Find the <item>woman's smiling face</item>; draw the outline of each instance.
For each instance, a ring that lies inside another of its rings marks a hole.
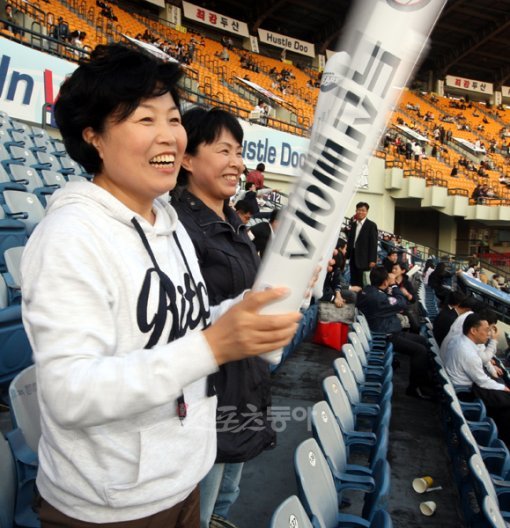
[[[188,185],[188,190],[206,203],[221,202],[235,194],[240,175],[243,171],[244,165],[242,158],[242,146],[234,137],[230,131],[223,129],[217,138],[211,144],[200,144],[195,155],[185,154],[183,164],[184,168],[189,172]]]
[[[99,133],[89,128],[84,130],[83,135],[86,141],[93,144],[102,159],[102,170],[94,177],[94,182],[107,190],[134,211],[140,212],[140,208],[152,207],[152,200],[174,188],[187,143],[186,131],[182,125],[180,113],[172,97],[168,92],[163,95],[143,100],[137,108],[125,119],[118,123],[112,115],[106,121],[104,131]]]

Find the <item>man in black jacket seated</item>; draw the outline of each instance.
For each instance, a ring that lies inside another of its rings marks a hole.
[[[409,385],[406,391],[406,395],[427,399],[430,393],[430,379],[429,375],[427,342],[424,337],[420,335],[403,332],[400,320],[397,315],[406,307],[406,300],[401,291],[395,283],[393,278],[382,265],[372,268],[370,275],[370,285],[366,286],[357,296],[357,307],[365,316],[372,331],[385,333],[393,345],[395,351],[410,356],[410,364]]]

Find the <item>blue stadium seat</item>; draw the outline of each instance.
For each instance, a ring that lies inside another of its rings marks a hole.
[[[16,469],[13,457],[8,443],[0,433],[0,475],[3,475],[0,479],[0,528],[12,528],[14,525],[14,517],[16,490]]]
[[[273,514],[270,524],[270,528],[313,528],[312,524],[305,511],[304,508],[299,499],[296,495],[292,495],[280,504]]]
[[[22,370],[32,364],[32,350],[22,322],[20,305],[13,305],[0,310],[0,386],[5,386]]]
[[[316,441],[312,438],[301,443],[297,448],[295,454],[295,469],[299,492],[306,510],[312,521],[312,525],[327,528],[347,526],[377,527],[384,526],[376,515],[379,510],[384,509],[389,493],[389,464],[385,461],[379,461],[374,470],[376,477],[376,485],[373,492],[366,494],[361,517],[338,512],[339,504],[333,478],[326,461]]]
[[[11,165],[10,167],[12,178],[18,183],[22,183],[27,191],[33,193],[38,197],[42,205],[46,206],[46,197],[52,194],[59,186],[49,186],[45,184],[37,172],[35,168],[28,167],[23,165]]]
[[[348,397],[339,379],[335,376],[328,376],[323,381],[323,389],[325,397],[329,404],[338,422],[344,436],[345,442],[349,446],[354,443],[358,444],[362,443],[367,446],[372,446],[376,444],[377,438],[375,434],[381,419],[386,416],[384,409],[376,409],[372,407],[362,406],[352,406],[349,401]],[[360,430],[358,420],[361,417],[370,423],[369,427],[370,431]],[[386,401],[385,406],[389,405],[389,401]]]
[[[351,405],[358,405],[363,403],[368,404],[378,404],[385,400],[390,400],[393,392],[393,387],[391,381],[387,378],[383,386],[379,383],[366,383],[358,384],[345,358],[337,358],[333,364],[334,369],[337,376],[340,380],[348,396]]]
[[[3,191],[3,195],[5,202],[5,211],[7,215],[13,218],[18,219],[25,223],[27,234],[30,235],[36,226],[44,216],[44,208],[43,206],[35,194],[27,192],[8,190]]]
[[[312,427],[313,435],[320,446],[326,459],[334,479],[337,492],[346,489],[360,489],[366,491],[372,490],[375,485],[373,478],[372,467],[348,463],[349,450],[345,443],[342,432],[330,407],[326,401],[322,401],[315,404],[312,409]]]

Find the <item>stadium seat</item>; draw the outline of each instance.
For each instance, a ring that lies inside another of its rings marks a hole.
[[[391,400],[393,389],[391,381],[387,378],[382,387],[380,383],[370,383],[358,384],[345,358],[337,358],[333,364],[334,369],[337,376],[340,380],[348,396],[351,405],[366,404],[377,404],[386,399]]]
[[[69,182],[75,181],[76,182],[85,182],[90,180],[85,176],[84,175],[68,174],[66,177]]]
[[[348,446],[354,443],[362,443],[369,446],[375,445],[377,439],[374,432],[376,428],[377,417],[382,414],[380,410],[377,410],[372,407],[368,408],[365,407],[351,406],[347,395],[341,384],[340,380],[335,376],[328,376],[323,381],[323,390],[326,398],[338,422],[344,436],[345,442]],[[357,417],[364,417],[371,418],[372,424],[371,431],[362,431],[358,429]]]
[[[388,352],[388,351],[392,352],[392,347],[391,343],[388,343],[386,339],[372,339],[370,331],[366,332],[363,326],[360,322],[353,322],[351,326],[352,326],[352,330],[356,333],[364,349],[366,354],[372,355],[376,355],[378,354],[382,355]]]
[[[0,528],[12,528],[14,525],[14,515],[16,491],[16,469],[10,447],[4,437],[0,433],[0,474],[2,477],[0,480]]]
[[[25,223],[28,235],[30,235],[36,226],[44,216],[44,208],[35,194],[27,192],[9,190],[5,190],[3,194],[5,202],[5,211],[8,216],[18,219]]]
[[[12,146],[8,147],[9,157],[8,159],[2,161],[2,163],[6,169],[10,172],[9,166],[12,164],[23,164],[29,166],[34,166],[38,164],[38,161],[33,152],[26,148],[18,146]]]
[[[27,233],[25,225],[22,221],[14,219],[6,218],[4,209],[0,206],[0,273],[7,271],[4,255],[6,249],[12,247],[25,245],[27,238]]]
[[[352,526],[377,527],[382,526],[376,516],[378,510],[383,509],[389,493],[389,464],[385,461],[379,461],[375,468],[374,474],[378,477],[374,491],[366,494],[361,517],[338,512],[338,499],[332,475],[325,459],[315,439],[311,438],[304,441],[297,447],[294,460],[298,487],[305,509],[310,517],[313,525],[328,528],[333,528],[345,526]]]
[[[51,146],[52,145],[50,140],[46,137],[42,136],[33,136],[32,140],[34,145],[31,149],[34,152],[38,151],[43,152],[50,152]]]
[[[299,499],[296,495],[293,495],[288,498],[278,506],[273,515],[270,524],[270,528],[313,528],[312,524],[305,511],[304,508]]]
[[[38,152],[34,152],[37,159],[36,163],[32,164],[31,162],[29,165],[39,170],[51,170],[61,172],[61,167],[56,156],[52,154],[46,152]]]
[[[0,386],[5,386],[22,370],[32,364],[32,352],[30,344],[21,320],[21,307],[19,304],[0,309]]]
[[[63,174],[62,173],[50,170],[41,170],[40,172],[42,180],[46,186],[56,187],[63,187],[67,182]]]
[[[33,507],[33,504],[36,491],[35,483],[38,465],[37,454],[30,450],[26,443],[21,429],[17,428],[5,434],[13,455],[16,469],[16,494],[14,518],[15,520],[15,526],[27,528],[40,528],[40,522],[37,514]]]
[[[474,488],[478,501],[482,506],[488,495],[494,504],[498,504],[503,520],[510,521],[510,482],[506,482],[506,486],[497,488],[494,486],[483,460],[479,454],[473,454],[469,460],[469,466],[473,480]]]
[[[489,495],[484,498],[482,506],[483,512],[485,516],[485,520],[489,528],[507,528],[508,526],[505,522],[502,515],[497,502]]]
[[[355,332],[348,332],[348,341],[353,347],[362,365],[366,375],[377,376],[381,378],[385,376],[388,369],[391,369],[392,356],[392,352],[385,355],[378,354],[367,356],[359,339]]]
[[[332,473],[337,491],[344,489],[358,489],[369,491],[373,488],[375,484],[372,475],[372,468],[358,464],[348,464],[348,449],[345,444],[341,430],[330,407],[326,401],[322,401],[315,404],[312,409],[312,429],[314,438],[316,439],[322,450]]]
[[[369,367],[363,367],[361,361],[352,344],[347,343],[342,346],[342,352],[350,367],[353,373],[355,378],[358,383],[378,383],[380,387],[385,379],[391,379],[392,375],[392,369],[383,370],[377,369],[372,369]]]
[[[63,174],[74,174],[81,175],[83,172],[81,166],[67,155],[62,155],[59,159],[61,167],[60,172]]]
[[[26,190],[36,195],[42,204],[46,206],[46,197],[52,194],[58,187],[56,186],[49,186],[45,185],[35,168],[28,167],[23,165],[11,165],[10,168],[12,177],[15,182],[23,184]]]

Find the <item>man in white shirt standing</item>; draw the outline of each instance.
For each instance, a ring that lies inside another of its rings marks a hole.
[[[446,358],[445,367],[452,383],[457,386],[473,389],[474,394],[482,399],[487,408],[488,415],[494,419],[498,428],[499,438],[510,446],[510,389],[489,376],[484,369],[482,359],[479,353],[478,345],[485,344],[491,337],[490,324],[482,314],[472,313],[467,316],[463,325],[463,334]]]

